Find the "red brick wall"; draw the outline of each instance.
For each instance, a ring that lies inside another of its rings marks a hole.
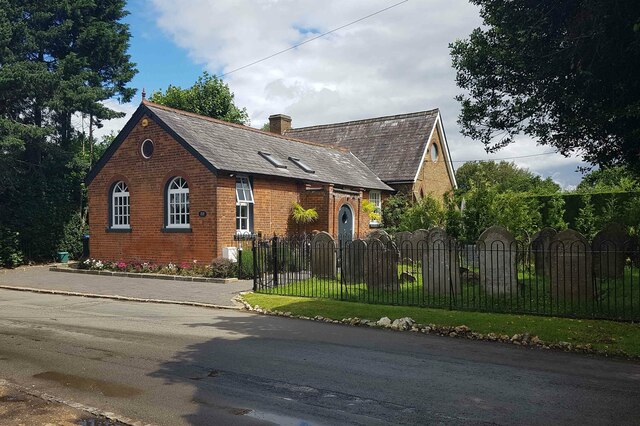
[[[318,220],[303,227],[301,227],[301,231],[310,233],[316,230],[321,231],[319,230],[329,231],[329,213],[330,209],[329,202],[329,185],[311,185],[309,190],[306,189],[301,195],[301,205],[306,209],[315,208],[318,214]]]
[[[221,255],[224,247],[234,246],[236,203],[235,187],[236,177],[228,174],[216,176],[148,117],[148,127],[143,127],[139,122],[89,186],[89,211],[91,256],[102,260],[145,261],[162,263],[199,261],[207,263]],[[370,231],[368,214],[361,209],[361,200],[368,197],[368,193],[346,194],[334,190],[332,185],[313,184],[308,186],[320,190],[307,190],[307,185],[292,180],[254,176],[252,180],[254,197],[254,231],[267,237],[274,234],[281,235],[324,230],[337,237],[337,215],[341,206],[348,202],[354,213],[354,237],[363,237]],[[175,176],[181,176],[187,180],[190,190],[191,233],[163,232],[165,216],[165,190],[167,182]],[[111,185],[120,180],[125,181],[129,187],[131,210],[131,232],[109,232],[109,203]],[[291,208],[294,201],[299,203],[306,209],[315,207],[319,216],[317,222],[304,226],[296,225],[291,218]],[[156,145],[151,159],[144,159],[140,153],[140,145],[146,139],[151,139]],[[205,217],[199,217],[199,211],[207,212]]]
[[[139,122],[91,183],[88,190],[89,204],[90,248],[92,257],[107,260],[135,260],[165,263],[172,262],[211,261],[216,254],[215,239],[217,223],[215,211],[216,187],[216,176],[149,118],[145,128]],[[164,226],[165,205],[164,192],[168,180],[176,176],[181,176],[187,180],[190,190],[190,211],[191,233],[166,233],[160,231]],[[131,213],[130,219],[131,233],[107,232],[109,224],[109,202],[111,185],[118,180],[123,180],[129,185]],[[140,145],[146,139],[152,139],[155,145],[154,152],[150,159],[144,159],[140,153]],[[207,215],[203,218],[198,216],[198,211],[206,211]]]
[[[296,232],[296,228],[291,219],[291,209],[293,201],[300,202],[300,192],[304,190],[304,185],[291,180],[254,176],[252,180],[254,199],[254,233],[260,233],[266,237],[276,234],[285,235]],[[217,242],[218,254],[221,255],[223,247],[234,246],[236,202],[235,188],[236,176],[222,175],[218,177],[217,207],[218,215],[217,227],[218,231]]]

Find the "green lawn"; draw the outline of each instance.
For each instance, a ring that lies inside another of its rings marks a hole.
[[[357,317],[362,319],[377,320],[384,316],[394,319],[407,316],[422,324],[434,324],[442,326],[450,326],[467,325],[472,331],[484,334],[492,333],[512,335],[527,332],[538,337],[548,343],[568,342],[574,344],[591,344],[595,349],[604,350],[613,353],[620,351],[635,357],[640,356],[640,324],[627,323],[599,320],[585,320],[551,317],[457,311],[406,306],[391,306],[302,297],[296,297],[251,293],[244,296],[246,302],[271,310],[277,310],[310,317],[318,315],[328,318],[340,320],[344,318]]]
[[[341,283],[340,276],[335,279],[304,278],[306,275],[290,274],[281,278],[281,286],[260,288],[258,292],[280,295],[323,298],[368,303],[465,309],[492,312],[510,312],[514,313],[603,318],[627,320],[640,320],[640,274],[637,268],[626,268],[624,277],[598,279],[595,283],[594,297],[590,299],[583,297],[572,299],[568,290],[566,298],[554,293],[549,277],[536,275],[532,267],[519,268],[517,276],[517,290],[511,294],[490,294],[479,284],[477,275],[471,279],[463,273],[456,294],[436,294],[423,286],[423,278],[420,268],[410,268],[404,265],[397,272],[411,271],[417,280],[411,283],[403,283],[399,280],[398,288],[394,291],[382,289],[369,289],[365,283]]]

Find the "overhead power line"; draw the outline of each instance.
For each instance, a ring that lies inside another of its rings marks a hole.
[[[456,163],[473,162],[481,162],[498,161],[515,159],[526,158],[554,154],[558,153],[556,151],[547,152],[538,154],[525,155],[521,156],[516,156],[499,158],[487,159],[477,159],[459,160],[455,160],[450,162]]]
[[[410,0],[404,0],[399,2],[353,21],[311,38],[285,49],[277,52],[265,57],[229,71],[219,76],[221,78],[264,61],[313,41],[357,23],[374,16],[396,7]]]

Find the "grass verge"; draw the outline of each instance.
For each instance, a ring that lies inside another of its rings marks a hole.
[[[394,319],[404,317],[410,317],[419,323],[443,326],[452,326],[467,325],[472,331],[484,334],[491,333],[513,335],[527,332],[538,337],[548,344],[556,344],[560,342],[568,342],[574,345],[582,345],[591,344],[594,349],[614,354],[621,353],[640,358],[640,324],[615,322],[602,320],[569,319],[565,318],[471,312],[415,307],[378,305],[309,298],[250,293],[243,296],[245,300],[253,306],[258,305],[264,309],[290,312],[295,315],[313,317],[318,315],[337,320],[354,317],[371,320],[377,320],[385,316]]]

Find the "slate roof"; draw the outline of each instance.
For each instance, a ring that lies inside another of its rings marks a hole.
[[[140,112],[148,114],[202,162],[215,171],[286,177],[306,181],[327,183],[357,188],[393,190],[384,183],[361,161],[354,155],[346,150],[306,141],[301,141],[240,125],[230,123],[143,101],[131,121],[139,119]],[[268,153],[286,166],[286,168],[278,168],[258,153]],[[315,173],[308,173],[289,160],[289,157],[296,158],[305,163]],[[98,171],[93,170],[88,179],[92,179]],[[94,168],[99,170],[103,159]]]
[[[379,178],[388,183],[414,181],[418,171],[433,128],[437,120],[439,113],[438,109],[355,121],[292,129],[287,131],[284,135],[328,145],[341,147],[349,150],[365,163]]]

